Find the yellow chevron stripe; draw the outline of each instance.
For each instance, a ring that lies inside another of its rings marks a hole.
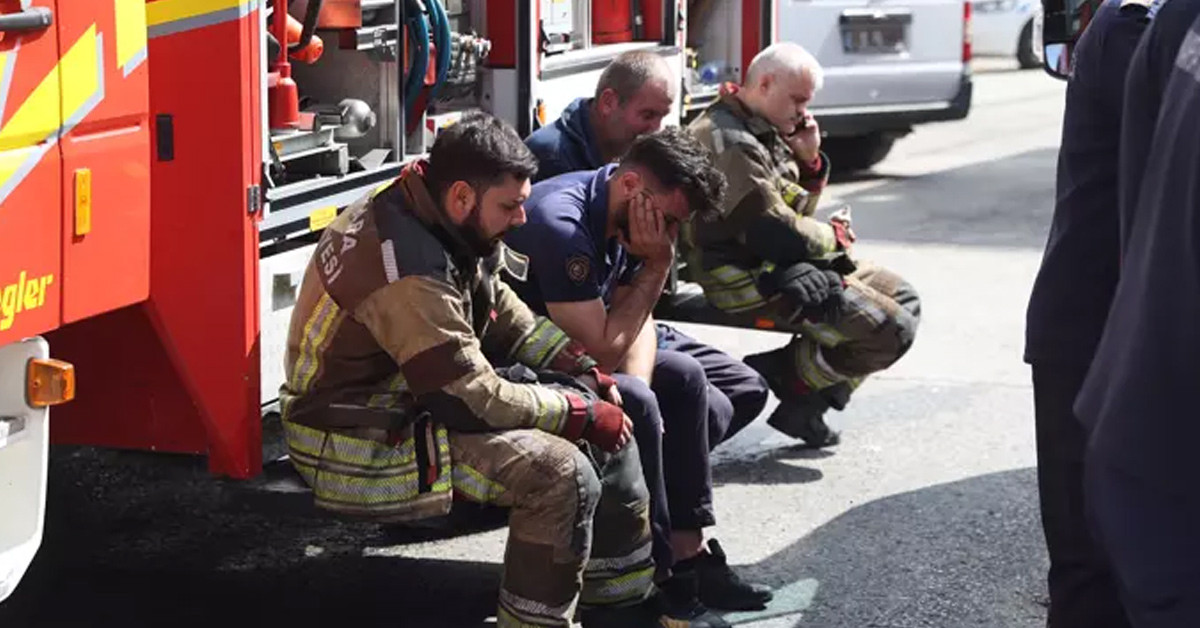
[[[117,65],[126,76],[146,58],[147,42],[147,20],[148,6],[144,0],[114,0],[116,35]]]
[[[0,130],[0,203],[6,198],[36,166],[65,130],[81,121],[105,97],[101,62],[102,46],[101,37],[94,23],[66,52],[20,105]]]
[[[60,60],[62,88],[62,111],[64,124],[78,122],[77,117],[102,89],[100,50],[97,45],[97,27],[93,24]]]
[[[0,151],[18,148],[26,148],[49,139],[60,126],[60,63],[48,72],[7,122],[0,130]]]
[[[146,22],[150,27],[234,8],[248,7],[254,3],[253,1],[241,0],[160,0],[146,3]]]

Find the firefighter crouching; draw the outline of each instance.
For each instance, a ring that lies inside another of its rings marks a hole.
[[[805,108],[822,83],[822,70],[813,56],[795,43],[778,43],[767,48],[751,61],[744,86],[727,86],[722,98],[689,125],[689,130],[714,153],[717,165],[730,183],[720,215],[715,221],[693,221],[684,229],[683,247],[692,279],[701,284],[711,304],[732,316],[771,320],[777,329],[795,333],[791,342],[781,349],[747,357],[744,361],[766,377],[781,404],[767,421],[774,427],[815,447],[836,444],[840,438],[823,421],[829,407],[843,409],[853,391],[867,375],[885,369],[904,355],[913,343],[920,315],[919,299],[913,288],[893,272],[850,257],[852,238],[848,213],[838,212],[828,223],[813,218],[820,191],[827,181],[831,163],[820,151],[820,128]]]
[[[324,233],[307,270],[292,319],[286,363],[288,377],[282,391],[284,426],[293,464],[314,491],[317,506],[339,513],[390,522],[420,519],[447,513],[455,497],[512,508],[498,614],[498,626],[570,626],[578,607],[585,626],[637,626],[652,580],[647,493],[629,423],[609,378],[595,370],[596,363],[549,321],[536,317],[497,276],[521,260],[507,254],[500,241],[506,230],[522,223],[536,161],[512,129],[489,115],[473,112],[439,135],[428,160],[408,167],[398,179],[348,208]],[[497,372],[488,359],[514,365]]]

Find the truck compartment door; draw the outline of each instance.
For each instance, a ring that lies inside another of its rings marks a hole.
[[[61,163],[57,140],[61,124],[59,62],[57,31],[52,22],[58,18],[54,0],[0,0],[0,346],[24,337],[36,335],[57,327],[60,321],[61,265]]]
[[[62,163],[63,320],[68,323],[145,300],[149,293],[150,173],[150,140],[146,8],[144,0],[95,0],[61,3],[57,22],[62,52],[61,73]]]

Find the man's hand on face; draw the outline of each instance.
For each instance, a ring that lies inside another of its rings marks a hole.
[[[819,125],[815,119],[810,113],[806,113],[800,124],[792,135],[784,137],[800,164],[807,166],[816,160],[820,154],[821,137]]]
[[[628,242],[623,235],[619,236],[621,244],[634,256],[642,260],[649,265],[670,265],[674,259],[674,243],[677,232],[677,226],[667,227],[665,214],[654,207],[646,194],[640,194],[630,201],[628,213],[629,231]]]

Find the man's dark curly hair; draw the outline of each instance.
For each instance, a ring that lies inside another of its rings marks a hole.
[[[635,140],[620,162],[622,168],[635,166],[648,172],[668,191],[681,190],[688,202],[692,217],[702,220],[712,219],[719,214],[727,185],[725,175],[715,168],[712,153],[685,130],[679,127],[667,127],[657,132],[644,135]]]
[[[438,199],[457,181],[465,181],[480,193],[489,188],[502,182],[507,174],[519,179],[530,179],[536,174],[538,165],[536,158],[522,141],[516,131],[505,122],[488,113],[474,110],[464,114],[461,119],[441,132],[431,148],[425,178],[432,194]]]

